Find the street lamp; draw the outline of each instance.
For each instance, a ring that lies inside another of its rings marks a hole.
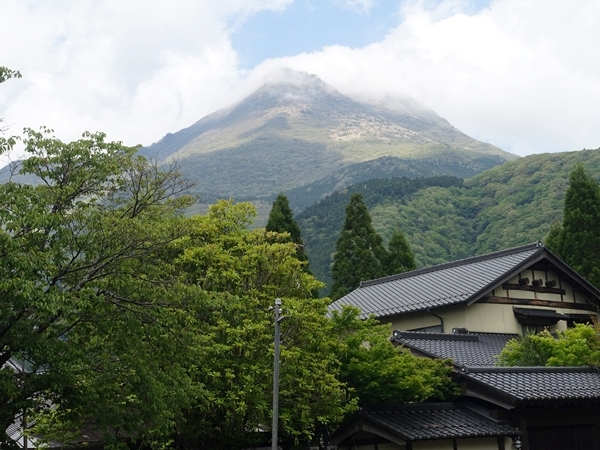
[[[522,443],[518,436],[516,437],[513,442],[513,445],[515,449],[520,450],[522,447]]]

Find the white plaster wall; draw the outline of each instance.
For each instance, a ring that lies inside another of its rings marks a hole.
[[[451,333],[452,328],[460,328],[465,327],[472,332],[506,333],[517,334],[522,334],[522,326],[514,316],[513,306],[531,309],[554,309],[550,307],[527,305],[509,305],[489,303],[476,303],[470,306],[463,305],[437,310],[436,314],[444,318],[444,333]],[[392,323],[392,330],[397,329],[403,331],[429,326],[439,325],[440,319],[425,313],[416,313],[387,319],[381,322]],[[555,325],[550,327],[550,332],[563,331],[568,327],[566,321],[560,321]],[[580,314],[585,311],[574,308],[562,308],[556,309],[557,312],[565,314],[571,313]]]
[[[441,320],[425,312],[420,312],[418,313],[410,314],[382,319],[381,323],[391,323],[392,325],[391,330],[402,330],[404,331],[439,325]]]
[[[461,439],[457,440],[457,446],[458,450],[498,450],[498,443],[497,438],[481,438]],[[453,442],[450,438],[445,440],[439,440],[419,441],[413,442],[413,450],[454,450]],[[392,443],[378,444],[378,450],[404,450],[407,447]],[[366,445],[364,446],[352,447],[352,450],[375,450],[375,445]],[[513,449],[512,440],[509,438],[504,438],[506,449]]]
[[[505,298],[507,297],[523,299],[532,299],[570,303],[586,303],[586,299],[581,293],[574,291],[571,285],[560,279],[557,274],[551,271],[546,272],[527,270],[522,272],[508,281],[509,284],[517,284],[520,277],[530,278],[530,285],[533,279],[552,280],[557,282],[556,288],[565,289],[565,294],[542,293],[517,290],[505,290],[500,287],[495,288],[492,295]]]
[[[471,439],[464,439],[457,441],[457,450],[498,450],[498,442],[497,438],[475,438]],[[504,447],[508,449],[511,449],[511,447]]]
[[[457,439],[457,450],[498,450],[498,443],[497,438],[474,438],[470,439]],[[419,441],[413,443],[413,450],[452,450],[454,449],[452,440],[433,440],[431,441]],[[505,447],[509,449],[513,447]]]
[[[430,441],[419,441],[413,442],[413,450],[452,450],[454,449],[452,440],[432,440]]]
[[[397,444],[391,443],[387,443],[385,444],[379,444],[378,446],[378,450],[405,450],[406,446],[402,446]]]

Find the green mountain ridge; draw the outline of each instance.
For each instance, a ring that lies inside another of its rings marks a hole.
[[[373,225],[387,242],[394,228],[399,227],[410,242],[418,268],[530,243],[544,238],[553,222],[561,219],[564,198],[568,184],[568,174],[576,162],[582,162],[587,172],[596,179],[600,179],[600,149],[571,152],[534,155],[507,162],[464,181],[452,177],[380,179],[361,182],[334,193],[296,216],[306,242],[306,249],[313,273],[329,285],[331,281],[329,267],[337,238],[344,220],[344,208],[353,192],[361,192],[373,219]]]

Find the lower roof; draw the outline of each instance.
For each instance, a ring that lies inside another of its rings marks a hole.
[[[489,401],[494,397],[513,404],[534,403],[542,403],[585,402],[600,403],[600,374],[598,368],[586,367],[463,367],[461,377],[467,385],[469,392],[487,393]]]
[[[497,362],[497,357],[510,340],[519,337],[515,334],[495,333],[472,333],[464,334],[424,333],[398,331],[394,331],[392,341],[408,348],[415,353],[434,358],[452,359],[455,365],[462,366],[495,366]]]
[[[463,438],[510,436],[520,436],[520,430],[501,423],[470,409],[463,405],[454,403],[432,403],[430,404],[416,404],[403,406],[365,407],[359,413],[359,417],[385,430],[393,433],[405,441]]]

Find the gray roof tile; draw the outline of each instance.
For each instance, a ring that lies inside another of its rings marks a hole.
[[[554,310],[543,309],[523,308],[514,307],[513,310],[516,316],[520,316],[524,318],[538,318],[558,320],[567,320],[570,318],[566,315],[558,313]]]
[[[519,430],[509,426],[500,424],[492,419],[481,415],[457,404],[443,403],[441,404],[420,404],[394,408],[392,407],[361,411],[360,415],[374,423],[390,430],[408,441],[420,440],[505,436],[516,436],[520,434]]]
[[[451,358],[456,365],[477,366],[496,366],[497,357],[509,340],[518,337],[514,334],[486,333],[470,333],[466,335],[459,335],[435,333],[419,333],[403,332],[394,332],[393,341],[418,352],[437,358]],[[463,338],[468,335],[473,339],[467,340]]]
[[[461,376],[467,381],[516,402],[561,401],[569,401],[592,400],[600,403],[600,374],[596,368],[574,367],[559,367],[477,368],[470,367],[465,369]]]
[[[373,313],[377,318],[451,305],[468,301],[476,298],[502,282],[505,277],[526,261],[544,250],[540,242],[526,246],[457,261],[362,283],[360,287],[330,305],[330,310],[341,310],[344,305],[353,305],[361,309],[364,319]]]

